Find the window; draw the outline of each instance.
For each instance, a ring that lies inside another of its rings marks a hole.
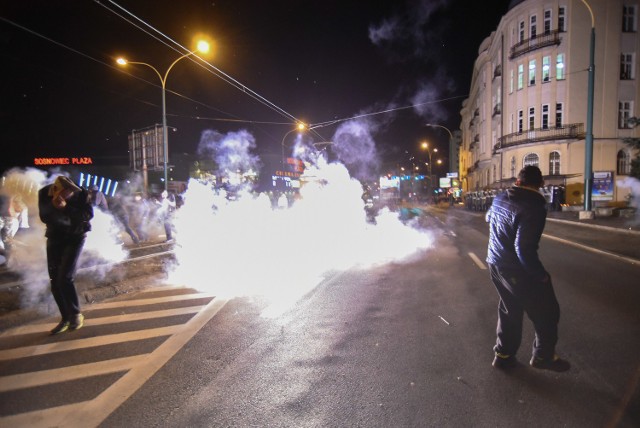
[[[528,119],[529,123],[529,128],[527,129],[531,130],[535,129],[535,108],[530,106],[529,111]]]
[[[560,153],[556,151],[554,151],[550,153],[549,158],[549,174],[552,175],[560,175]]]
[[[517,132],[520,133],[524,132],[523,131],[523,110],[518,110],[518,128]]]
[[[563,104],[561,103],[556,103],[556,124],[555,124],[557,128],[561,128],[563,125]]]
[[[513,93],[514,89],[514,71],[512,68],[510,71],[510,88],[509,92],[512,93]]]
[[[538,167],[539,165],[539,159],[538,155],[534,153],[530,153],[525,156],[523,162],[523,167],[529,166],[530,165]]]
[[[532,39],[536,37],[537,33],[537,19],[536,15],[532,15],[530,18],[530,38]]]
[[[550,80],[550,56],[544,56],[542,60],[542,81],[543,83],[551,81]]]
[[[495,183],[497,180],[497,169],[496,165],[493,165],[493,180],[491,180]]]
[[[629,175],[631,171],[630,154],[624,150],[620,150],[617,155],[617,175]]]
[[[623,13],[622,32],[636,32],[636,6],[623,6]]]
[[[519,90],[523,88],[524,70],[524,66],[523,64],[519,64],[518,67],[518,76],[517,89]]]
[[[633,80],[635,77],[634,62],[635,64],[634,57],[634,53],[622,53],[620,59],[621,57],[620,64],[620,80]]]
[[[557,55],[556,64],[556,79],[559,80],[564,80],[565,78],[565,69],[564,58],[564,54],[559,54]]]
[[[542,107],[541,125],[542,129],[548,129],[549,127],[549,105],[547,104],[543,104]]]
[[[545,35],[550,34],[552,29],[552,23],[551,25],[552,19],[552,11],[549,9],[544,11],[544,20],[543,24],[544,32]]]
[[[558,31],[561,32],[566,32],[566,18],[565,14],[566,8],[564,7],[559,7],[558,10]]]
[[[632,127],[628,122],[628,120],[633,114],[633,101],[619,101],[618,124],[618,128],[623,129],[627,129]]]
[[[511,177],[514,178],[515,178],[516,174],[516,159],[515,157],[511,157],[510,167],[511,173]]]
[[[518,42],[520,43],[524,42],[525,38],[525,25],[524,21],[521,21],[519,24]]]
[[[535,85],[536,65],[536,61],[534,60],[530,60],[529,63],[529,86],[531,86]]]

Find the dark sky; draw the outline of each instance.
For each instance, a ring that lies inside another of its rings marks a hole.
[[[126,73],[114,63],[118,56],[154,65],[162,74],[179,55],[170,39],[192,50],[195,34],[206,33],[214,42],[210,63],[250,90],[241,90],[186,59],[172,68],[167,81],[167,123],[178,130],[170,134],[170,152],[196,152],[202,131],[210,128],[222,133],[246,129],[256,137],[257,153],[280,152],[282,138],[292,127],[293,119],[247,94],[252,91],[295,118],[313,124],[389,110],[394,112],[369,116],[378,153],[385,161],[398,162],[427,137],[446,151],[447,133],[423,127],[426,122],[441,124],[452,130],[458,128],[460,107],[469,90],[472,68],[480,42],[494,30],[507,8],[508,0],[485,2],[471,0],[367,1],[149,0],[42,0],[16,1],[0,0],[1,87],[0,102],[0,139],[3,149],[1,166],[28,166],[36,156],[67,157],[90,156],[98,163],[127,163],[127,136],[131,131],[161,122],[161,80],[148,67],[128,65]],[[318,128],[309,136],[316,141],[330,141],[341,122]],[[146,27],[136,17],[153,27]]]

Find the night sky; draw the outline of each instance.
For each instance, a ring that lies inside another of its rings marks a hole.
[[[34,157],[92,157],[98,164],[128,164],[127,137],[130,131],[162,122],[160,78],[149,67],[129,65],[125,70],[114,63],[119,56],[151,64],[162,73],[185,51],[172,50],[176,42],[193,51],[196,34],[206,34],[214,43],[208,61],[238,83],[231,84],[185,58],[174,66],[167,80],[167,123],[178,130],[170,133],[170,153],[195,153],[203,131],[210,129],[223,133],[245,129],[255,136],[257,153],[280,153],[282,139],[296,120],[317,124],[391,110],[387,113],[367,116],[381,160],[386,163],[403,162],[407,152],[418,151],[419,142],[428,139],[446,152],[448,136],[443,130],[425,128],[424,123],[438,123],[454,131],[459,125],[461,104],[469,92],[473,64],[481,41],[493,31],[508,8],[509,0],[485,2],[470,0],[362,1],[128,0],[46,0],[12,1],[0,0],[1,87],[0,108],[1,168],[32,165]],[[331,141],[342,120],[308,134],[313,141]]]

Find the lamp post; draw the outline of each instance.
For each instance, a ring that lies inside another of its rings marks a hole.
[[[285,157],[284,148],[285,138],[291,133],[295,131],[301,132],[305,130],[306,128],[306,124],[302,122],[299,122],[294,129],[292,129],[285,134],[283,138],[281,143],[282,153],[281,166],[284,172]]]
[[[129,64],[143,65],[149,67],[156,73],[160,80],[162,89],[162,116],[163,138],[163,153],[164,191],[168,190],[168,141],[166,117],[166,83],[169,72],[177,62],[198,52],[205,53],[209,52],[209,43],[205,41],[199,41],[197,45],[197,49],[189,52],[176,59],[168,68],[163,76],[155,67],[147,63],[143,62],[128,61],[123,58],[118,58],[116,62],[122,66]]]
[[[593,213],[591,212],[592,204],[592,188],[593,174],[592,170],[593,158],[593,125],[594,85],[595,63],[594,59],[595,51],[595,20],[593,12],[586,0],[582,0],[589,11],[591,17],[592,25],[590,43],[590,54],[588,74],[588,89],[587,116],[585,146],[585,163],[584,176],[585,180],[584,187],[584,212],[580,214],[580,218],[593,218]]]
[[[441,128],[447,131],[450,137],[449,140],[449,159],[450,157],[449,171],[452,172],[457,171],[458,169],[456,165],[452,165],[455,160],[455,156],[453,156],[454,152],[454,147],[452,147],[453,143],[453,137],[452,132],[446,127],[438,124],[434,124],[428,123],[424,126],[437,127]]]
[[[429,195],[432,196],[431,194],[433,190],[433,186],[432,167],[432,153],[437,153],[438,149],[434,147],[432,151],[427,142],[423,142],[422,144],[421,142],[421,148],[427,152],[428,157],[429,161],[426,165],[428,167],[429,183]],[[441,160],[436,161],[440,164]]]

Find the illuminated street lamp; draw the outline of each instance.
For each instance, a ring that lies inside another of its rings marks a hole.
[[[438,149],[437,148],[433,148],[433,150],[430,148],[428,143],[424,141],[421,145],[422,150],[426,151],[428,155],[429,160],[430,161],[424,164],[428,167],[429,183],[429,193],[430,195],[433,189],[432,176],[432,153],[437,153]],[[442,160],[437,160],[437,163],[440,164],[442,163]]]
[[[129,64],[143,65],[153,69],[160,79],[162,88],[162,115],[163,137],[163,146],[164,158],[163,162],[164,180],[164,190],[168,190],[168,175],[167,171],[168,163],[168,140],[166,118],[166,83],[169,72],[177,62],[198,52],[205,54],[209,51],[210,47],[209,43],[203,40],[202,40],[197,43],[197,49],[189,52],[176,59],[168,68],[163,77],[161,74],[155,67],[147,63],[142,62],[128,61],[123,58],[118,58],[116,62],[122,66]]]
[[[294,129],[292,129],[285,134],[283,138],[281,143],[282,151],[282,168],[284,171],[285,157],[285,151],[284,146],[286,137],[292,132],[296,131],[301,132],[305,131],[307,129],[307,125],[303,122],[299,122]]]
[[[447,127],[437,124],[426,123],[425,126],[434,127],[438,127],[443,129],[448,132],[449,136],[450,136],[449,143],[449,152],[450,160],[449,171],[452,172],[457,171],[458,169],[456,165],[454,165],[455,156],[452,155],[455,153],[455,149],[453,146],[453,137],[452,133]]]

